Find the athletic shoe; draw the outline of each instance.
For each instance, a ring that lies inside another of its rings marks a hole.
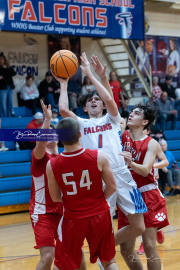
[[[0,151],[8,151],[10,149],[5,147],[4,147],[0,148],[3,150]]]
[[[172,188],[168,193],[168,194],[165,195],[167,196],[173,196],[174,194],[174,189]]]
[[[174,191],[174,195],[176,195],[180,194],[180,190],[179,189],[175,189]]]
[[[143,242],[141,242],[141,244],[137,252],[137,254],[141,255],[145,254],[143,246]]]
[[[164,235],[162,230],[158,230],[160,231],[157,231],[157,234],[156,239],[159,244],[162,244],[164,241]]]

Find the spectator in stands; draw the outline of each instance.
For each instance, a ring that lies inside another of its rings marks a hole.
[[[171,101],[175,101],[176,100],[175,89],[171,84],[172,82],[172,77],[168,75],[167,77],[166,75],[166,79],[165,82],[162,86],[162,91],[167,92],[168,96],[168,97]]]
[[[158,77],[153,77],[152,80],[152,97],[151,99],[153,103],[159,98],[160,98],[162,91],[161,87],[158,85],[158,81],[159,81]]]
[[[157,123],[160,123],[160,129],[164,131],[165,129],[166,120],[167,121],[171,121],[171,129],[174,130],[176,129],[177,114],[177,110],[174,110],[171,103],[168,99],[168,95],[167,92],[162,92],[161,97],[155,101],[155,105],[158,109],[158,116]]]
[[[120,99],[121,99],[123,105],[124,101],[124,99],[121,88],[119,81],[117,81],[117,79],[115,71],[111,71],[109,75],[110,81],[109,79],[109,83],[111,87],[114,97],[114,99],[117,105],[118,109],[121,107],[120,102],[119,98]]]
[[[57,119],[58,114],[59,114],[57,109],[55,108],[52,109],[52,114],[51,121],[50,122],[54,125],[56,125],[59,121],[58,117]]]
[[[51,72],[46,72],[44,80],[40,82],[38,89],[39,90],[40,98],[44,99],[44,103],[47,105],[49,105],[50,104],[53,109],[58,103],[60,90],[60,89],[57,85],[53,80],[53,77]]]
[[[95,89],[94,85],[92,85],[90,80],[87,75],[86,77],[85,75],[83,83],[81,90],[81,95],[83,95],[89,92],[90,91],[96,90]]]
[[[31,108],[32,110],[33,115],[35,115],[36,111],[36,108],[39,107],[39,92],[34,82],[34,77],[31,75],[27,75],[26,80],[26,85],[25,83],[21,90],[20,98],[24,100],[24,105],[27,107]]]
[[[2,52],[0,55],[0,117],[10,117],[12,116],[13,102],[12,100],[14,85],[12,77],[16,75],[15,71],[10,66],[6,58]]]
[[[70,107],[72,111],[76,114],[77,106],[77,98],[79,94],[79,87],[76,81],[73,81],[71,77],[68,82],[68,96],[70,104]]]
[[[30,121],[31,122],[27,125],[26,129],[37,129],[43,125],[44,118],[42,113],[41,112],[37,112],[34,116],[34,119]],[[34,141],[27,141],[27,143],[26,141],[24,145],[26,146],[23,148],[28,149],[32,149],[30,150],[34,149],[35,145],[36,147],[36,142]]]
[[[167,148],[167,143],[165,140],[161,140],[160,143],[162,150],[166,156],[167,159],[169,163],[169,166],[161,170],[164,171],[162,172],[164,173],[159,172],[162,177],[164,176],[162,173],[166,174],[167,180],[167,182],[171,189],[170,188],[169,196],[180,194],[179,186],[180,184],[180,170],[178,169],[177,162],[176,162],[174,157],[172,153],[173,152],[168,151]],[[173,188],[173,178],[175,182],[175,191]]]
[[[129,117],[130,111],[128,108],[129,101],[127,97],[124,96],[124,102],[122,104],[121,108],[119,110],[120,113],[123,118],[124,118],[126,122],[126,124]]]

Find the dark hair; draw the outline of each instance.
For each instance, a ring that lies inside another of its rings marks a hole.
[[[72,145],[76,143],[78,143],[79,139],[79,134],[80,128],[78,122],[74,119],[70,117],[68,117],[59,121],[56,126],[56,130],[60,130],[62,131],[59,135],[61,142],[64,145]]]
[[[105,104],[101,98],[96,90],[92,90],[94,91],[90,91],[82,96],[79,100],[79,105],[83,107],[87,106],[86,105],[87,100],[95,95],[97,95],[102,100],[103,104]],[[107,110],[105,109],[103,109],[103,115],[107,113]],[[87,114],[89,113],[85,112],[83,113]]]
[[[32,78],[34,81],[34,76],[32,75],[27,75],[26,77],[26,81],[27,81]]]
[[[147,101],[146,105],[138,104],[134,106],[136,107],[132,108],[131,112],[132,111],[137,108],[138,108],[143,111],[144,115],[144,119],[149,121],[147,125],[144,126],[144,129],[148,129],[149,126],[156,120],[157,116],[157,108],[154,106],[150,106],[148,103]]]
[[[6,67],[10,67],[9,63],[3,52],[1,52],[0,55],[0,57],[3,57],[4,59],[4,64]]]
[[[89,76],[85,76],[83,82],[84,83],[81,85],[85,86],[86,84],[86,82],[85,82],[88,77]],[[90,85],[92,85],[91,81],[90,80]]]

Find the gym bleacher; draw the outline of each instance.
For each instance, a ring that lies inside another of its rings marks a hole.
[[[30,198],[31,179],[30,170],[31,150],[22,150],[16,151],[15,146],[15,142],[5,142],[6,147],[10,150],[6,152],[0,152],[0,171],[1,175],[0,182],[0,214],[12,212],[24,211],[28,210],[28,205]],[[25,107],[14,108],[15,113],[15,117],[9,118],[1,118],[1,128],[26,128],[27,124],[33,119],[32,115],[31,110]],[[171,150],[175,158],[178,162],[179,169],[180,167],[180,121],[177,121],[176,130],[174,131],[170,130],[170,122],[166,122],[166,128],[165,135],[167,140],[168,146],[168,150]],[[78,113],[82,118],[86,117],[83,113],[82,108],[78,108]],[[59,153],[63,151],[63,148],[59,148]],[[61,117],[58,118],[61,119]]]

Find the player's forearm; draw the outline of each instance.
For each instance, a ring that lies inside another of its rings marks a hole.
[[[109,93],[114,100],[114,98],[113,93],[109,83],[109,81],[106,75],[105,77],[101,78],[101,83],[106,89]]]
[[[106,199],[108,199],[116,190],[116,185],[112,185],[111,187],[107,187],[106,185],[104,192]]]
[[[169,163],[168,160],[163,160],[160,162],[158,162],[153,165],[154,169],[155,168],[161,169],[165,167],[168,167]]]
[[[151,168],[150,170],[146,165],[141,165],[134,162],[133,161],[130,167],[138,174],[144,176],[142,177],[147,177],[147,176],[150,172]]]
[[[102,84],[96,79],[92,73],[88,75],[89,78],[92,83],[97,91],[99,95],[104,102],[105,104],[111,101],[112,99],[111,95],[110,94]]]
[[[65,86],[66,85],[61,85],[61,91],[59,99],[59,109],[61,116],[64,111],[69,111],[69,105],[68,98],[67,85]]]

